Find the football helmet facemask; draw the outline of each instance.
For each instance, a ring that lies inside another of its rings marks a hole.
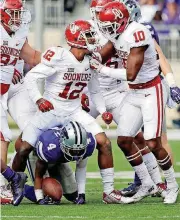
[[[65,37],[68,44],[70,46],[78,48],[84,48],[89,50],[90,51],[94,51],[98,46],[98,39],[97,34],[94,29],[92,25],[87,21],[83,20],[76,20],[68,25],[65,31]]]
[[[60,146],[65,158],[69,161],[75,160],[78,161],[82,159],[86,152],[87,147],[88,143],[87,138],[87,133],[83,126],[79,123],[74,121],[71,121],[65,125],[64,126],[61,131],[60,138]]]
[[[138,22],[141,18],[142,17],[139,3],[135,0],[120,0],[120,2],[123,2],[127,8],[130,15],[130,19],[131,21],[135,21]]]
[[[122,34],[129,24],[130,20],[130,16],[128,11],[124,3],[119,2],[115,1],[116,2],[107,3],[99,14],[99,19],[98,21],[100,29],[107,38],[112,41],[117,38],[120,34]]]
[[[31,15],[30,11],[24,8],[25,4],[25,1],[19,0],[5,0],[0,6],[0,10],[1,22],[2,24],[13,32],[16,32],[19,28],[21,24],[27,24],[31,22]]]

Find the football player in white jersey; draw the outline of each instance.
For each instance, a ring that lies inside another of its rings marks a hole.
[[[99,83],[96,74],[90,70],[89,62],[89,58],[86,54],[95,48],[96,44],[96,39],[94,30],[92,26],[88,21],[78,20],[68,25],[65,32],[66,41],[71,46],[70,50],[60,47],[53,47],[48,49],[42,56],[41,63],[32,69],[26,76],[25,83],[26,81],[30,97],[32,98],[33,102],[37,104],[39,110],[28,125],[23,132],[21,149],[17,153],[13,162],[13,169],[17,171],[24,171],[27,157],[33,148],[39,135],[44,131],[68,120],[75,120],[83,125],[87,131],[92,132],[96,139],[99,154],[98,157],[98,161],[103,182],[104,187],[103,200],[107,203],[122,203],[124,198],[120,194],[118,191],[114,190],[114,174],[112,153],[111,148],[111,144],[100,126],[96,123],[95,119],[82,110],[81,107],[80,94],[84,87],[88,86],[89,91],[98,110],[102,115],[104,121],[109,124],[113,119],[111,114],[106,111],[105,105],[99,87]],[[45,91],[42,97],[37,86],[37,79],[45,78]],[[81,140],[80,136],[77,140]],[[78,133],[76,135],[82,135]]]
[[[112,2],[105,5],[98,18],[101,31],[111,40],[101,49],[100,53],[103,63],[116,51],[123,61],[124,69],[112,69],[111,73],[108,68],[101,65],[96,65],[97,61],[93,58],[91,62],[91,67],[95,69],[102,74],[123,80],[128,81],[130,90],[122,107],[118,128],[118,144],[141,180],[142,185],[136,194],[130,198],[129,202],[136,202],[147,196],[154,187],[153,183],[149,177],[146,167],[142,162],[141,156],[137,149],[133,148],[133,138],[137,133],[143,123],[144,127],[144,137],[148,146],[154,154],[163,172],[167,182],[167,194],[164,199],[164,203],[170,204],[176,202],[178,191],[178,185],[176,181],[173,167],[171,162],[170,157],[164,148],[162,148],[161,139],[161,129],[164,109],[167,98],[162,96],[162,87],[161,80],[159,76],[159,65],[156,58],[156,52],[153,40],[149,31],[142,25],[136,22],[131,22],[129,13],[124,3],[118,2]]]
[[[1,31],[1,48],[0,55],[1,61],[0,59],[1,65],[0,75],[1,97],[0,101],[1,105],[1,120],[2,124],[1,129],[1,161],[6,164],[7,158],[7,151],[9,143],[11,139],[11,133],[8,126],[7,119],[7,96],[8,92],[14,73],[14,68],[20,56],[23,59],[32,66],[33,66],[40,62],[40,53],[30,47],[26,40],[28,32],[28,24],[31,20],[31,16],[29,11],[24,8],[24,3],[20,0],[6,0],[0,5],[1,27],[0,25]],[[18,205],[22,197],[20,195],[20,199],[14,198],[14,205]],[[26,177],[23,173],[21,176],[22,182],[25,182]],[[22,195],[22,183],[20,189]],[[6,173],[6,170],[0,170],[5,173]],[[1,167],[5,167],[4,165]]]
[[[118,80],[114,78],[107,76],[102,76],[100,75],[98,76],[100,83],[101,92],[105,100],[105,104],[108,111],[112,113],[115,123],[118,124],[120,115],[120,111],[123,101],[127,94],[128,86],[127,82]],[[140,133],[135,137],[134,141],[137,146],[141,152],[144,161],[147,167],[149,174],[156,184],[161,192],[162,196],[164,195],[164,190],[163,192],[162,186],[163,186],[161,177],[157,162],[154,156],[146,146],[143,136],[144,135]],[[92,18],[91,22],[95,28],[99,38],[99,44],[103,47],[108,40],[104,37],[100,31],[99,32],[98,26],[96,21],[100,11],[104,8],[102,7],[109,2],[113,2],[113,0],[92,0],[90,7],[90,10]],[[121,68],[121,60],[117,55],[110,58],[105,65],[114,68]],[[92,102],[90,97],[89,102],[89,114],[95,118],[100,114],[95,107]],[[88,111],[86,104],[87,97],[83,93],[82,98],[82,104]],[[137,185],[136,189],[138,189],[140,184]],[[89,96],[88,92],[85,94]],[[109,68],[110,72],[112,70]],[[85,93],[87,91],[82,91]],[[83,101],[84,97],[84,103]]]

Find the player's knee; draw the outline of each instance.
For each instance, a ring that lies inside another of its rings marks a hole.
[[[24,141],[22,141],[20,145],[19,147],[18,145],[19,148],[15,150],[23,157],[26,156],[28,156],[33,149],[33,147],[28,143]]]
[[[117,143],[119,147],[123,152],[127,150],[132,146],[133,138],[129,137],[119,136],[117,140]]]
[[[72,202],[75,201],[78,196],[78,191],[75,191],[75,192],[68,194],[64,194],[64,196],[67,200]]]
[[[101,153],[109,152],[110,151],[111,153],[111,143],[109,139],[105,136],[104,139],[101,140],[97,142],[97,147],[98,151],[103,152]]]
[[[141,132],[137,134],[134,139],[134,143],[136,144],[139,149],[143,149],[146,144],[143,136],[142,132]]]
[[[148,140],[146,141],[147,145],[152,152],[156,151],[156,149],[159,149],[157,148],[162,147],[160,138],[153,138],[155,139]]]
[[[18,138],[15,143],[15,150],[18,151],[20,150],[22,143],[22,141],[21,136],[19,137]]]

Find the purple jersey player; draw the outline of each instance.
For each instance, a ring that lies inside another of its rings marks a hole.
[[[79,204],[85,204],[85,192],[86,170],[87,158],[91,156],[96,146],[96,141],[92,134],[87,132],[84,128],[80,123],[73,121],[69,121],[66,125],[57,127],[46,131],[40,136],[38,140],[36,145],[36,149],[38,160],[36,164],[35,179],[35,193],[38,204],[49,204],[49,199],[43,195],[42,188],[41,190],[43,176],[48,168],[48,165],[55,165],[61,163],[66,163],[70,161],[76,161],[76,168],[75,175],[78,188],[78,195],[74,202],[74,203]]]

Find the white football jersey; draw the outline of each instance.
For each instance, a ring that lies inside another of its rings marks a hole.
[[[27,38],[28,33],[29,29],[29,26],[23,26],[11,36],[9,35],[2,25],[0,25],[1,38],[0,40],[1,44],[0,55],[0,66],[1,64],[0,73],[0,83],[11,84],[12,78],[14,73],[14,69],[17,62],[18,61],[21,50]]]
[[[129,83],[134,84],[144,83],[149,81],[156,77],[159,73],[159,65],[155,48],[154,42],[152,38],[151,34],[147,28],[143,25],[139,23],[135,22],[132,22],[127,28],[113,43],[118,55],[122,60],[123,65],[125,69],[128,56],[130,52],[130,49],[135,47],[139,47],[143,46],[148,45],[148,47],[144,55],[144,61],[142,66],[136,78],[133,82]]]
[[[120,80],[115,79],[108,76],[105,76],[99,75],[98,79],[99,79],[100,84],[100,88],[103,89],[115,89],[116,87],[121,90],[125,90],[127,87],[127,83]],[[115,55],[109,59],[105,65],[106,66],[113,68],[122,68],[122,62],[119,56]],[[99,43],[102,48],[108,41],[103,35],[100,31],[96,23],[92,20],[89,21],[95,29],[98,35]]]
[[[81,62],[77,60],[73,54],[68,50],[64,48],[60,47],[51,47],[44,53],[42,55],[41,63],[35,67],[26,75],[25,80],[30,95],[34,102],[38,101],[42,97],[37,87],[37,79],[45,78],[45,91],[43,97],[51,101],[56,109],[60,112],[60,109],[66,110],[68,114],[74,110],[81,106],[80,94],[85,87],[88,86],[88,90],[94,94],[100,91],[98,78],[96,74],[90,70],[89,61],[88,56],[85,56]]]

